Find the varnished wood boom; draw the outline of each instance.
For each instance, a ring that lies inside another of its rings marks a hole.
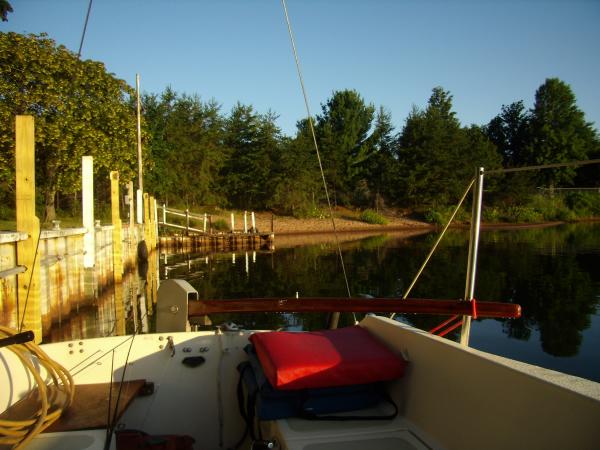
[[[473,315],[473,305],[469,301],[424,299],[378,298],[324,298],[309,297],[305,298],[264,298],[225,300],[205,300],[188,302],[188,316],[193,317],[217,313],[274,312],[385,312],[444,315]],[[504,318],[517,318],[521,316],[521,309],[520,305],[508,303],[476,301],[476,311],[478,317]]]

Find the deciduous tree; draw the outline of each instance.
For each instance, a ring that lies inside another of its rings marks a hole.
[[[17,114],[34,115],[36,123],[36,168],[38,185],[44,197],[45,220],[53,220],[55,212],[55,194],[59,191],[66,193],[76,192],[80,187],[81,155],[95,156],[94,172],[108,174],[109,170],[118,170],[121,174],[121,180],[127,181],[134,174],[137,160],[136,147],[136,125],[134,111],[129,107],[128,98],[133,92],[126,83],[107,72],[103,64],[95,61],[80,61],[75,54],[43,35],[22,35],[14,33],[0,33],[0,153],[3,163],[1,177],[4,182],[14,177],[11,164],[14,153],[14,119]]]

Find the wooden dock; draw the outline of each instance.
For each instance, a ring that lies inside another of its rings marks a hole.
[[[159,241],[160,249],[165,249],[176,253],[180,252],[209,251],[231,251],[244,250],[271,249],[274,244],[274,233],[221,233],[203,234],[197,233],[186,235],[160,236]]]
[[[157,224],[164,229],[176,230],[177,234],[160,236],[159,243],[161,249],[177,252],[210,251],[232,251],[243,250],[272,249],[274,240],[273,225],[270,232],[266,233],[257,231],[254,213],[243,212],[243,229],[235,228],[235,215],[231,212],[231,227],[229,231],[216,231],[213,227],[211,214],[200,214],[191,212],[187,210],[180,210],[157,205],[157,210],[162,210],[162,214],[156,213],[158,219]],[[174,217],[172,221],[167,220],[169,215]],[[252,223],[248,222],[249,215]]]

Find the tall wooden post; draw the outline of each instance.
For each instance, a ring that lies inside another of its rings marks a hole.
[[[31,330],[35,333],[35,341],[39,343],[42,339],[42,327],[40,297],[40,258],[37,254],[40,236],[40,223],[35,211],[35,157],[34,118],[30,116],[16,116],[16,144],[15,159],[16,181],[16,223],[17,231],[24,232],[30,236],[27,240],[17,242],[17,264],[27,267],[27,271],[17,275],[18,321],[19,328]]]
[[[113,245],[113,273],[115,305],[116,327],[116,335],[125,335],[125,317],[123,301],[123,292],[122,279],[123,269],[122,246],[122,225],[120,215],[119,180],[119,173],[116,171],[110,171],[111,191],[111,214],[113,229],[112,235]]]
[[[93,268],[95,264],[95,237],[94,214],[94,197],[93,174],[93,156],[82,156],[82,203],[83,227],[86,228],[86,233],[84,236],[84,268]]]
[[[143,239],[148,247],[149,243],[150,226],[149,222],[150,218],[149,209],[149,197],[148,193],[143,193],[143,222],[144,226],[143,227],[144,231],[143,235]]]
[[[133,181],[129,181],[127,187],[128,191],[129,203],[129,222],[128,245],[128,263],[131,263],[131,259],[135,249],[138,241],[137,236],[137,230],[135,224],[135,205],[136,199]]]

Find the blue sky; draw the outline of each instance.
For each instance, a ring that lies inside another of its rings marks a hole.
[[[389,109],[396,129],[400,130],[412,105],[425,106],[433,87],[441,86],[453,94],[455,111],[463,124],[485,124],[500,111],[501,105],[522,99],[528,108],[533,105],[535,90],[549,77],[557,77],[570,84],[587,119],[600,127],[600,1],[594,0],[344,0],[288,0],[288,7],[296,37],[312,112],[317,113],[334,90],[350,88],[359,91],[366,101]],[[253,105],[260,113],[270,109],[279,115],[278,123],[285,134],[294,134],[296,121],[306,115],[293,60],[280,0],[120,0],[94,0],[82,57],[104,62],[108,70],[134,86],[136,73],[141,73],[142,91],[160,93],[169,85],[178,92],[199,95],[203,100],[216,99],[226,114],[237,101]],[[15,12],[9,15],[9,21],[0,23],[0,30],[33,33],[45,32],[57,42],[77,52],[89,0],[10,0]]]

